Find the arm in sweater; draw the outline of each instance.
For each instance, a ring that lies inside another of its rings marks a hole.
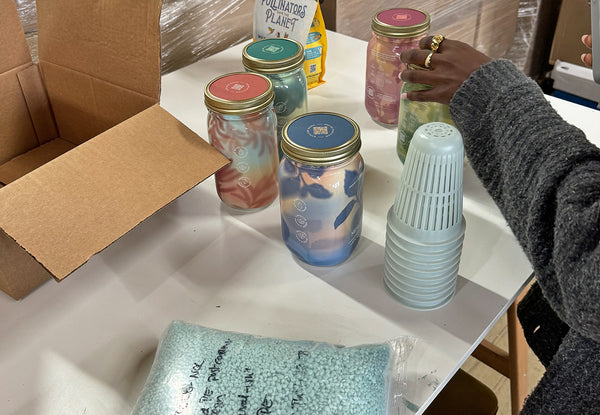
[[[454,95],[450,103],[453,119],[463,135],[466,152],[473,167],[486,188],[499,207],[533,265],[537,279],[548,301],[563,321],[586,337],[600,343],[600,151],[588,141],[582,131],[564,121],[552,108],[537,85],[506,60],[495,60],[480,67],[465,81]]]

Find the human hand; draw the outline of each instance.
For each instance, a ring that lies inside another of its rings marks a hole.
[[[584,64],[589,67],[592,67],[592,54],[590,53],[585,53],[581,55],[581,59]],[[584,45],[590,49],[592,49],[592,36],[588,34],[582,36],[581,40]]]
[[[449,39],[444,39],[435,53],[431,56],[429,70],[407,69],[401,73],[401,79],[406,82],[430,85],[431,89],[427,90],[407,92],[407,99],[416,101],[437,102],[448,104],[456,91],[471,74],[482,65],[492,60],[491,58],[463,42]],[[405,63],[425,67],[425,62],[431,50],[433,36],[428,36],[420,40],[418,49],[407,50],[402,52],[400,58]]]

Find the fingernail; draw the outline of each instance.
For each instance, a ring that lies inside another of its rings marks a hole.
[[[405,92],[401,94],[400,98],[403,100],[409,99],[407,97],[407,93]]]

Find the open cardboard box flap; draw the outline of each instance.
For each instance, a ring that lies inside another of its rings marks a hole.
[[[21,298],[50,278],[61,280],[145,219],[228,163],[227,159],[158,105],[160,90],[160,1],[118,0],[37,0],[40,66],[32,64],[14,0],[0,0],[0,56],[7,57],[0,62],[0,180],[5,186],[0,189],[0,288],[15,299]]]

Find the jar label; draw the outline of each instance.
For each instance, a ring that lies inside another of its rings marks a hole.
[[[290,140],[300,146],[313,149],[325,149],[338,147],[343,145],[355,136],[356,132],[354,125],[344,118],[331,114],[324,113],[324,114],[315,113],[300,117],[296,119],[288,126],[287,133]]]
[[[262,77],[252,73],[237,73],[224,76],[216,80],[210,85],[209,90],[212,95],[218,98],[233,101],[240,101],[255,98],[266,92],[269,87],[268,82]]]
[[[274,38],[272,39],[266,39],[254,42],[245,49],[247,53],[254,58],[269,61],[276,61],[290,58],[296,55],[299,50],[299,46],[294,42],[287,39],[279,38]]]
[[[418,10],[406,8],[396,8],[383,11],[377,15],[377,19],[382,23],[394,26],[411,26],[420,24],[426,21],[427,17],[424,13]]]

